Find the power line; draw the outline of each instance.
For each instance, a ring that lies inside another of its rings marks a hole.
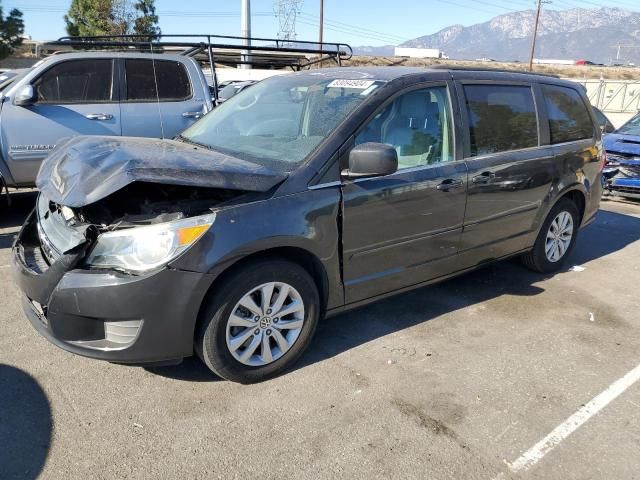
[[[325,22],[324,29],[339,33],[345,34],[354,37],[366,40],[370,40],[388,43],[400,43],[396,40],[391,40],[387,38],[372,34],[367,34],[344,28],[341,28],[330,25]],[[304,18],[300,18],[297,22],[307,25],[312,26],[317,28],[320,22]]]
[[[346,28],[350,30],[354,30],[366,35],[371,34],[376,36],[385,37],[393,41],[401,42],[406,40],[406,38],[390,34],[388,34],[374,30],[334,20],[329,20],[325,18],[323,23],[326,25],[331,25],[337,28]],[[319,21],[319,17],[315,15],[309,14],[304,12],[300,12],[300,15],[307,18],[308,21]]]

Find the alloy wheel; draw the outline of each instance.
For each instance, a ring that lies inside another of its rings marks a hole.
[[[304,303],[300,294],[295,288],[288,284],[280,282],[270,282],[258,286],[246,293],[237,303],[233,309],[227,321],[226,332],[226,345],[233,357],[240,362],[249,366],[262,366],[273,362],[284,355],[291,348],[298,338],[303,327],[305,316]]]
[[[554,263],[559,261],[566,253],[571,243],[574,231],[574,226],[573,219],[570,213],[566,211],[560,211],[551,223],[547,233],[545,245],[545,253],[546,257],[549,261]]]

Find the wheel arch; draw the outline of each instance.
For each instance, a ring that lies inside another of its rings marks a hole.
[[[557,199],[554,205],[563,198],[566,198],[572,201],[576,206],[578,210],[580,217],[578,225],[581,225],[583,220],[586,206],[586,198],[585,194],[580,188],[574,188],[567,191]]]
[[[240,259],[229,265],[219,274],[215,278],[208,288],[203,298],[199,307],[194,332],[197,332],[198,327],[202,321],[203,312],[216,290],[217,286],[224,283],[226,279],[236,271],[257,260],[266,259],[276,259],[287,260],[297,264],[304,268],[312,278],[318,289],[321,305],[320,304],[321,317],[327,309],[329,293],[329,278],[325,267],[319,258],[310,251],[300,247],[294,246],[280,246],[254,252]]]

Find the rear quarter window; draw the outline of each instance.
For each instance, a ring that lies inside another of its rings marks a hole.
[[[189,99],[192,95],[191,86],[185,66],[180,62],[164,60],[132,59],[125,59],[126,91],[125,99],[130,102],[143,101],[181,101]]]
[[[594,134],[594,129],[592,120],[582,96],[573,88],[554,85],[542,85],[542,91],[549,121],[550,137],[552,144],[574,141],[585,139],[592,138]]]
[[[509,85],[473,85],[464,85],[464,90],[469,121],[470,149],[471,156],[483,155],[538,146],[538,131],[536,110],[532,91],[529,86]]]

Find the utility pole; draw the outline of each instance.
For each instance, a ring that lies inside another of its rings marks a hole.
[[[241,55],[241,61],[246,62],[250,61],[250,52],[247,48],[250,47],[251,27],[251,23],[250,0],[241,0],[241,35],[244,39],[243,44],[247,49],[242,50]],[[240,68],[245,69],[250,69],[251,65],[245,63],[240,64]]]
[[[320,0],[320,4],[319,25],[319,45],[321,51],[323,48],[323,20],[324,4],[324,0]],[[318,68],[322,68],[322,62],[318,62]],[[320,58],[322,58],[323,53],[320,53]]]
[[[532,38],[531,49],[529,63],[529,71],[533,71],[533,63],[536,41],[537,33],[539,21],[542,5],[542,0],[537,0],[537,9],[536,13],[534,26]]]
[[[322,49],[323,39],[323,24],[324,0],[320,0],[320,4],[319,25],[319,39],[320,49]]]

